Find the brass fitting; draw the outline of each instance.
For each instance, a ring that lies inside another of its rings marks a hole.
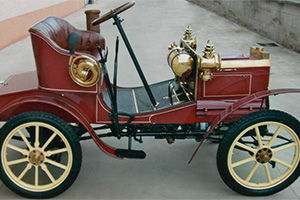
[[[181,38],[179,43],[180,47],[183,47],[183,41],[192,48],[192,49],[196,51],[197,45],[197,39],[192,37],[192,30],[190,26],[188,26],[185,31],[183,35],[184,37],[182,39]]]
[[[204,48],[203,53],[204,53],[203,56],[198,55],[198,66],[196,67],[202,71],[200,75],[201,80],[205,82],[213,79],[213,73],[210,71],[213,70],[220,71],[221,67],[221,58],[219,54],[216,54],[214,46],[211,42],[212,41],[208,40],[207,43]]]
[[[212,41],[208,40],[206,46],[204,48],[203,53],[204,53],[203,57],[209,59],[213,58],[215,53],[214,49],[215,51],[214,45],[210,42]]]
[[[205,82],[209,81],[213,79],[213,74],[210,70],[206,69],[202,71],[200,75],[201,80]]]

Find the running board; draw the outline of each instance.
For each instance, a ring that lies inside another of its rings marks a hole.
[[[146,157],[146,153],[144,151],[138,150],[132,150],[120,149],[116,149],[115,151],[115,155],[120,158],[125,158],[140,159],[144,159]]]

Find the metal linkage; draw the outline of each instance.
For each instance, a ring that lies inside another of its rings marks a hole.
[[[114,25],[116,25],[126,46],[134,64],[140,77],[143,84],[149,97],[153,107],[155,108],[158,104],[154,97],[152,92],[140,66],[138,61],[132,48],[127,37],[123,28],[121,24],[122,20],[116,15],[114,17],[113,15],[114,22],[115,20]]]

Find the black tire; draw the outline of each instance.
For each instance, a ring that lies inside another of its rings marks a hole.
[[[217,166],[221,177],[226,184],[233,190],[241,194],[249,196],[264,196],[273,194],[284,189],[293,183],[298,177],[300,173],[300,167],[299,163],[300,157],[300,122],[290,115],[280,111],[272,110],[265,110],[252,113],[243,117],[234,124],[224,136],[219,146],[217,154]]]
[[[3,183],[10,189],[18,194],[28,198],[48,198],[53,197],[63,192],[70,187],[77,177],[81,168],[82,156],[81,147],[78,138],[71,128],[66,122],[54,115],[49,113],[37,111],[33,111],[20,114],[14,117],[5,124],[1,130],[0,143],[0,153],[1,157],[0,172],[0,177]]]

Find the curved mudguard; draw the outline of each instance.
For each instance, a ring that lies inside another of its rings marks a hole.
[[[42,95],[30,95],[26,97],[17,98],[10,102],[0,109],[0,114],[7,112],[5,111],[13,110],[17,107],[23,105],[27,105],[31,104],[32,105],[41,104],[45,106],[45,107],[49,106],[56,107],[60,110],[62,110],[75,118],[78,122],[82,124],[93,139],[97,146],[105,153],[110,156],[117,158],[115,151],[116,149],[110,146],[105,143],[99,138],[94,130],[91,126],[88,119],[84,116],[84,111],[82,110],[77,106],[62,100],[58,98],[55,98]]]
[[[189,163],[191,162],[198,151],[200,147],[208,136],[212,133],[216,126],[226,118],[235,111],[255,100],[270,96],[274,96],[279,94],[292,93],[300,93],[300,89],[275,89],[273,90],[267,90],[255,93],[251,95],[245,97],[241,99],[237,102],[229,106],[222,112],[213,119],[210,127],[208,131],[194,152],[192,156],[189,161]]]

